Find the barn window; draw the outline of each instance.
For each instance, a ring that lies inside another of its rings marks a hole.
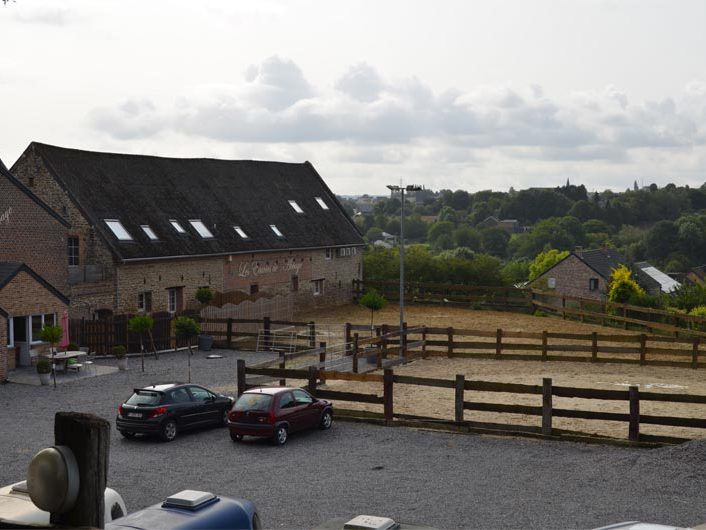
[[[201,220],[197,219],[190,219],[189,222],[193,228],[197,231],[200,236],[205,239],[213,238],[214,236]]]
[[[551,289],[555,289],[556,287],[556,278],[548,278],[547,283],[547,287]]]
[[[158,240],[158,238],[156,234],[149,225],[141,225],[141,228],[146,235],[147,235],[150,240],[154,241]]]
[[[67,237],[68,247],[68,266],[77,266],[80,264],[79,257],[79,237],[73,236]]]
[[[315,199],[316,201],[323,210],[329,210],[329,208],[327,204],[325,203],[321,197],[315,197]]]
[[[132,237],[127,231],[119,220],[113,219],[105,219],[104,221],[119,241],[128,241],[132,240]]]
[[[304,212],[297,202],[293,200],[288,200],[289,203],[295,211],[295,212],[299,214],[303,214]]]
[[[249,236],[248,236],[240,226],[235,226],[233,227],[237,234],[243,239],[248,239]]]
[[[332,259],[333,255],[333,250],[335,249],[330,248],[326,248],[325,251],[325,259],[328,260]]]
[[[138,293],[138,311],[143,312],[152,312],[152,292],[148,291]]]
[[[177,287],[168,289],[168,311],[171,313],[175,313],[182,309],[183,301],[183,287]]]
[[[318,279],[312,281],[313,293],[315,295],[322,295],[324,291],[324,279]]]
[[[298,275],[292,275],[291,278],[291,292],[295,292],[299,290],[299,279]]]
[[[589,291],[594,291],[598,290],[599,285],[599,281],[598,278],[590,278],[589,281]]]
[[[170,223],[177,233],[182,234],[186,234],[186,231],[176,219],[170,219]]]
[[[278,228],[276,225],[272,224],[270,226],[271,230],[275,233],[276,236],[281,238],[284,237],[282,233]]]

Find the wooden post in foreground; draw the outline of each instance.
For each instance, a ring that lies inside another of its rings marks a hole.
[[[239,358],[237,361],[237,397],[244,393],[246,389],[246,381],[245,360]]]
[[[542,434],[547,435],[552,435],[552,378],[543,378],[542,401]]]
[[[462,374],[457,374],[455,381],[455,422],[464,422],[464,410],[463,406],[464,398],[465,376]]]
[[[309,368],[307,389],[311,395],[315,395],[316,391],[316,383],[317,377],[319,370],[314,366],[310,366]]]
[[[358,373],[358,364],[359,342],[359,334],[355,333],[353,336],[352,369],[353,373]]]
[[[55,416],[54,435],[56,445],[68,446],[72,450],[78,465],[80,483],[78,497],[73,507],[66,513],[50,515],[50,522],[57,525],[79,527],[92,527],[103,528],[105,523],[104,494],[107,482],[110,438],[110,423],[104,419],[91,414],[68,412],[58,412]]]
[[[325,370],[326,354],[326,342],[320,342],[319,347],[321,350],[319,354],[319,358],[320,368],[321,370]],[[321,377],[319,381],[323,384],[327,383],[326,382],[325,378]]]
[[[630,409],[629,416],[629,441],[639,441],[639,426],[640,418],[639,395],[639,387],[634,385],[629,387],[629,405]]]
[[[281,350],[278,352],[280,360],[279,367],[283,371],[286,367],[286,359],[285,355],[286,355],[284,350]],[[279,381],[280,386],[286,386],[286,380],[287,379],[283,378]]]
[[[384,369],[383,378],[384,411],[385,424],[389,425],[393,422],[393,369]]]

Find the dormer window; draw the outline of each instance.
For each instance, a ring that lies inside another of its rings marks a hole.
[[[248,239],[249,237],[240,226],[235,226],[233,227],[237,234],[243,239]]]
[[[289,200],[288,202],[295,211],[295,212],[299,214],[303,214],[304,212],[297,202],[293,200]]]
[[[134,238],[130,235],[119,220],[115,219],[105,219],[104,221],[109,228],[118,240],[123,241],[130,241]]]
[[[184,235],[187,233],[186,231],[176,219],[170,219],[170,223],[177,233]]]
[[[149,225],[141,225],[141,228],[146,235],[147,235],[150,240],[154,241],[158,240],[158,238],[156,234]]]
[[[272,224],[271,223],[270,227],[277,237],[283,238],[284,237],[281,231],[280,231],[276,225]]]
[[[315,199],[316,201],[323,210],[329,210],[329,208],[327,204],[325,203],[321,197],[315,197]]]
[[[215,237],[214,236],[201,220],[197,219],[190,219],[189,222],[191,226],[195,229],[202,238],[206,239]]]

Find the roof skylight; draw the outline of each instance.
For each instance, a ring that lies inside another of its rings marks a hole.
[[[197,231],[202,238],[213,238],[213,235],[201,220],[197,219],[190,219],[189,222],[193,228]]]
[[[329,208],[327,204],[325,203],[321,197],[315,197],[315,199],[316,201],[323,210],[329,210]]]
[[[295,211],[295,212],[299,214],[303,214],[304,212],[297,202],[293,200],[288,200],[289,203]]]
[[[176,231],[180,234],[186,234],[186,231],[176,219],[170,219],[170,223]]]
[[[149,225],[141,225],[141,227],[144,232],[149,238],[149,239],[154,241],[159,239],[158,238],[156,234]]]
[[[282,233],[275,224],[271,224],[270,227],[277,237],[284,237]]]
[[[249,237],[240,226],[233,226],[234,229],[240,237],[244,239],[248,239]]]
[[[113,219],[105,219],[104,221],[119,241],[130,241],[134,238],[130,235],[119,220]]]

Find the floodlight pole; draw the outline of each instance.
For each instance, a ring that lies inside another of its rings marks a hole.
[[[406,337],[403,335],[404,331],[404,271],[405,249],[404,235],[405,191],[409,192],[420,191],[423,187],[414,185],[408,185],[405,187],[394,185],[388,185],[387,188],[391,190],[391,193],[398,191],[401,195],[400,231],[400,272],[399,295],[399,320],[400,342],[400,355],[403,355],[406,349]]]

